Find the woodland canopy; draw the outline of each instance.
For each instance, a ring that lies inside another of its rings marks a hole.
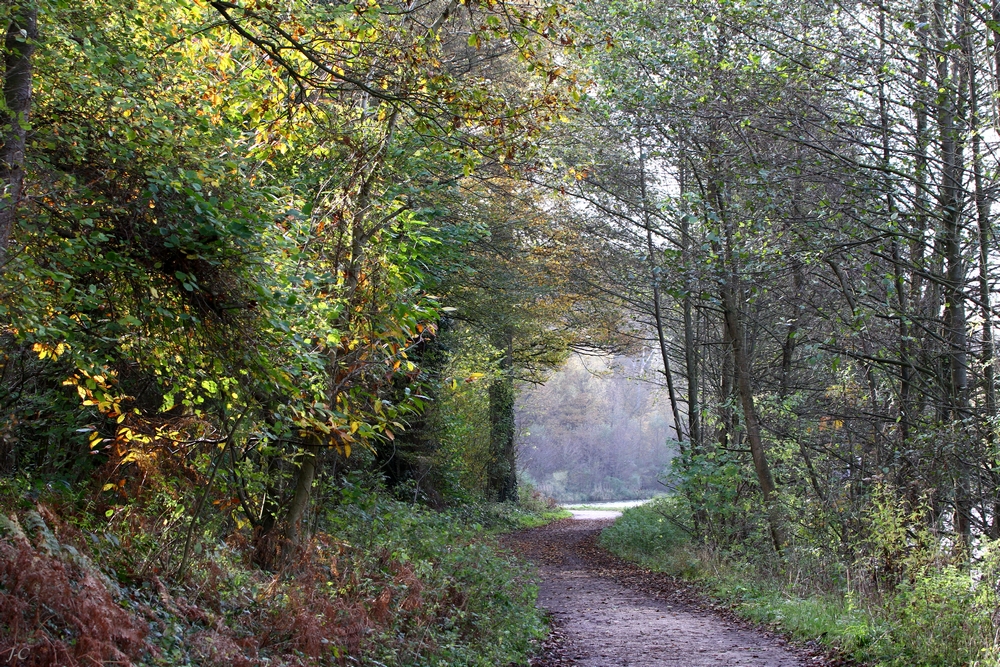
[[[0,7],[4,38],[0,141],[0,462],[5,515],[31,510],[83,532],[129,536],[130,555],[115,567],[125,580],[179,583],[208,572],[208,545],[225,541],[259,572],[281,571],[337,524],[328,512],[364,506],[362,488],[437,510],[519,499],[515,407],[520,388],[543,381],[575,351],[632,355],[654,351],[663,392],[660,439],[678,452],[665,478],[683,510],[676,523],[697,543],[757,553],[765,570],[800,566],[882,595],[916,576],[908,555],[933,543],[937,561],[967,568],[1000,533],[1000,466],[995,343],[999,251],[994,227],[1000,129],[1000,6],[961,0],[651,0],[569,3],[526,0],[326,1],[270,0],[15,0]],[[891,539],[878,536],[872,512],[906,526]],[[612,433],[572,455],[616,446]]]

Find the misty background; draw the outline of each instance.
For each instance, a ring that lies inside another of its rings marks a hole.
[[[524,387],[516,408],[521,479],[560,502],[578,502],[644,499],[665,492],[661,481],[676,450],[675,437],[666,390],[647,380],[660,372],[653,355],[645,354],[634,357],[574,356],[543,385]]]

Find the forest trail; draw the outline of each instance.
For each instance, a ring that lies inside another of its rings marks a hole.
[[[554,630],[542,656],[532,663],[536,667],[642,667],[665,666],[692,667],[799,667],[825,665],[824,657],[808,655],[804,650],[789,646],[783,638],[740,625],[737,621],[707,608],[706,602],[668,576],[649,572],[611,556],[595,544],[600,531],[614,520],[576,517],[510,536],[507,544],[537,564],[541,577],[538,604],[551,614]]]

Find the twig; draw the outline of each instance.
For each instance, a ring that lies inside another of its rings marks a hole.
[[[190,548],[193,535],[196,526],[202,509],[210,493],[221,462],[224,457],[241,422],[249,410],[249,406],[247,406],[236,421],[229,433],[222,443],[222,450],[216,457],[214,461],[212,471],[204,491],[197,504],[189,524],[184,544],[182,559],[176,574],[177,578],[181,578],[186,569],[190,554]]]

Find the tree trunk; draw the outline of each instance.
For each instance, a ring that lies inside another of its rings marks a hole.
[[[776,550],[780,553],[783,545],[783,539],[779,515],[776,505],[776,488],[763,445],[759,420],[756,412],[753,395],[750,364],[746,354],[743,338],[744,334],[732,285],[727,282],[722,289],[722,299],[726,326],[731,339],[738,393],[740,398],[747,438],[758,482],[766,505],[771,536]]]
[[[942,251],[945,268],[945,323],[950,377],[949,396],[950,419],[961,420],[968,415],[968,381],[965,294],[965,264],[962,249],[962,225],[964,156],[960,133],[962,94],[967,74],[964,67],[960,67],[960,85],[955,86],[950,68],[954,61],[948,46],[952,40],[947,28],[948,14],[943,0],[934,2],[934,24],[937,47],[943,55],[937,58],[937,85],[938,89],[937,116],[942,172],[942,179],[939,196],[943,233]],[[969,473],[960,452],[955,461],[955,534],[968,546],[971,540]]]
[[[684,328],[685,362],[687,381],[688,434],[692,453],[700,451],[702,442],[701,423],[700,385],[698,344],[693,315],[693,300],[692,293],[694,289],[690,276],[689,262],[693,261],[690,255],[690,218],[685,213],[682,217],[681,237],[685,271],[683,309]],[[680,179],[681,192],[684,193],[684,173],[682,165]]]
[[[30,110],[32,87],[32,57],[38,35],[37,24],[37,9],[33,3],[23,3],[13,8],[12,19],[7,31],[5,41],[5,65],[3,91],[6,110],[0,112],[0,130],[4,144],[0,148],[0,185],[4,189],[0,198],[0,271],[5,264],[17,208],[22,198],[26,136]]]
[[[489,411],[491,428],[490,439],[490,459],[488,471],[487,490],[489,498],[500,502],[514,502],[518,501],[515,438],[515,393],[513,381],[512,337],[507,335],[505,350],[500,365],[500,374],[489,386]]]
[[[763,498],[772,541],[777,553],[781,553],[784,545],[783,518],[778,504],[777,491],[764,448],[759,419],[754,402],[751,365],[745,349],[745,335],[739,305],[736,298],[737,285],[737,272],[731,237],[721,193],[716,188],[713,197],[718,209],[725,243],[725,249],[718,248],[719,241],[712,242],[718,252],[725,258],[724,275],[720,277],[720,290],[725,326],[729,336],[732,350],[737,391],[743,412],[745,430],[756,474]]]
[[[898,418],[900,436],[898,446],[899,451],[904,451],[909,438],[909,411],[908,407],[911,384],[909,358],[906,296],[899,241],[900,234],[898,228],[893,230],[891,249],[893,261],[893,282],[896,292],[898,312],[898,346],[900,362],[900,380]],[[879,77],[878,90],[881,141],[882,147],[883,187],[886,204],[886,216],[889,221],[896,221],[897,226],[903,224],[899,219],[894,196],[892,180],[889,176],[891,167],[890,125],[888,101],[886,90],[888,70],[883,68]],[[884,6],[879,7],[879,34],[880,60],[885,63],[886,31],[886,12]]]
[[[654,323],[656,330],[664,375],[666,380],[671,408],[675,435],[679,444],[683,441],[678,403],[669,361],[669,354],[666,341],[661,307],[660,286],[660,270],[657,264],[647,197],[648,197],[646,180],[644,146],[640,135],[639,152],[641,203],[643,222],[646,238],[651,284],[653,295],[653,305]],[[684,448],[681,444],[682,454],[684,454]],[[640,125],[640,134],[642,129]]]
[[[735,426],[732,405],[732,400],[736,397],[733,365],[732,344],[728,328],[723,324],[722,336],[723,340],[720,374],[720,390],[719,419],[721,427],[718,437],[719,444],[722,449],[730,447],[731,441],[735,440],[734,435]]]
[[[296,480],[295,489],[287,510],[284,523],[285,539],[291,543],[298,543],[303,538],[302,522],[309,504],[313,484],[318,469],[316,448],[320,439],[313,437],[310,442],[302,458]]]
[[[995,382],[994,352],[989,267],[990,244],[992,240],[990,201],[984,181],[982,140],[979,132],[981,124],[979,82],[975,65],[971,35],[966,34],[964,45],[968,71],[968,93],[969,97],[974,198],[977,224],[978,250],[978,280],[982,333],[980,362],[983,370],[982,386],[985,405],[985,414],[981,421],[988,452],[993,451],[996,443],[996,434],[992,422],[997,410]],[[996,457],[988,457],[991,486],[988,493],[993,518],[989,528],[990,535],[995,539],[1000,536],[1000,518],[997,511],[1000,507],[1000,495],[997,488],[1000,477],[1000,469],[994,462]],[[967,16],[970,11],[967,2],[964,5]],[[997,12],[998,6],[994,4],[993,13]]]

